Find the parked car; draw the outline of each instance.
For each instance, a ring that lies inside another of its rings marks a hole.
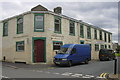
[[[99,52],[99,59],[100,61],[107,60],[111,60],[115,59],[115,52],[111,49],[101,49]]]
[[[66,44],[62,46],[60,50],[61,51],[57,51],[59,52],[54,56],[54,60],[52,61],[56,64],[54,65],[65,65],[72,66],[72,64],[76,63],[85,62],[87,65],[89,60],[90,62],[91,58],[91,52],[90,45],[88,44]]]

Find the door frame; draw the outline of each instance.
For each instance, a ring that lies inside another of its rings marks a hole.
[[[34,41],[39,39],[44,40],[44,60],[46,63],[46,37],[32,37],[32,62],[35,63],[34,52]]]

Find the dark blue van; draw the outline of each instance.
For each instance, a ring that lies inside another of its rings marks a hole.
[[[85,62],[87,65],[89,60],[90,62],[91,58],[91,49],[89,44],[66,44],[61,47],[61,48],[54,57],[53,63],[54,61],[55,65],[65,65],[72,66],[73,63],[76,63]]]

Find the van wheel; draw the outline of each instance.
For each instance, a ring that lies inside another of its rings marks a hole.
[[[85,61],[85,64],[88,64],[89,62],[87,58]]]
[[[100,59],[100,61],[103,61],[103,59]]]
[[[111,61],[111,58],[108,58],[108,61]]]
[[[72,61],[68,61],[68,67],[71,67],[72,65]]]

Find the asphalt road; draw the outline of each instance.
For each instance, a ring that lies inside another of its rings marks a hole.
[[[2,68],[2,77],[5,78],[94,78],[99,77],[100,74],[105,73],[113,74],[114,70],[114,61],[90,61],[89,64],[83,64],[75,65],[71,67],[59,67],[53,66],[47,67],[43,69],[32,67],[34,68],[23,68],[25,67],[19,68],[15,68],[17,67],[12,65],[12,67],[8,66],[5,66],[8,64],[3,65]],[[31,66],[30,64],[29,66]],[[118,62],[119,64],[119,61]],[[119,71],[119,68],[118,69]]]

